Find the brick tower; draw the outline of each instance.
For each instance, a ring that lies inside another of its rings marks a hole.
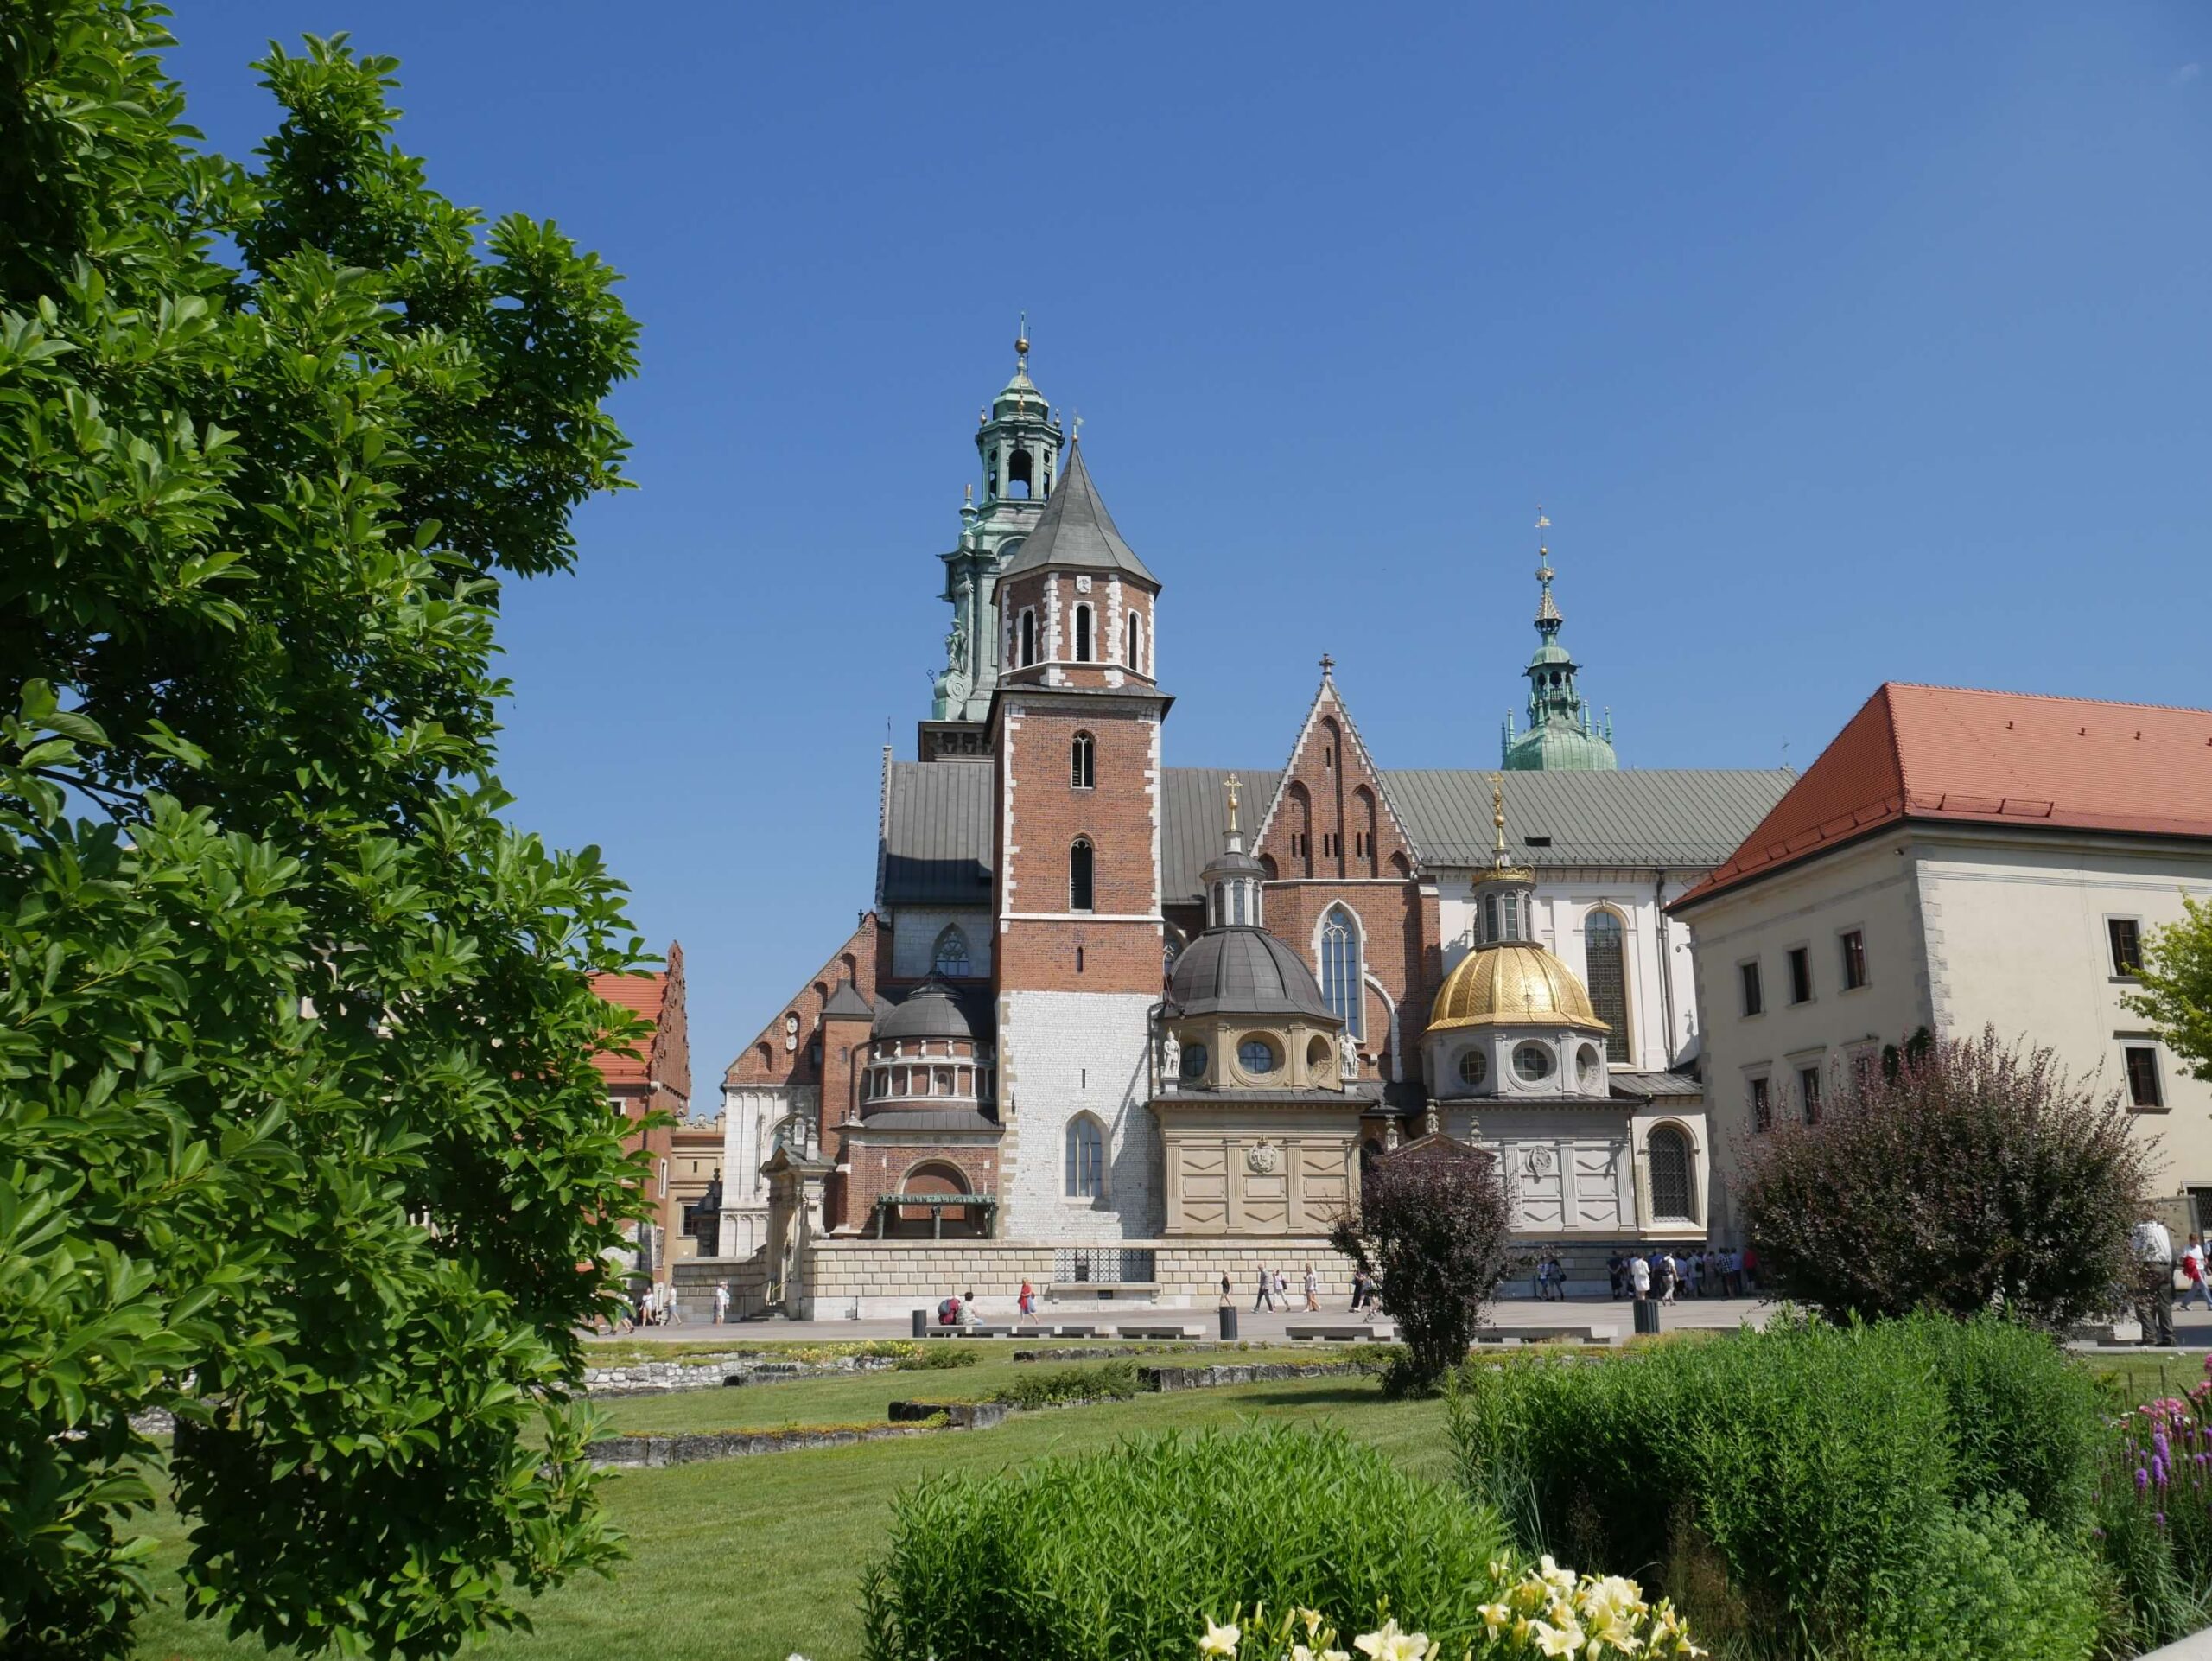
[[[1148,1236],[1158,1229],[1158,1136],[1147,1106],[1150,1014],[1163,995],[1164,935],[1160,906],[1160,735],[1170,701],[1154,683],[1154,608],[1160,585],[1120,535],[1092,483],[1076,444],[1033,532],[999,578],[998,670],[988,723],[995,773],[997,1002],[1005,1235],[1014,1238],[1103,1241]]]

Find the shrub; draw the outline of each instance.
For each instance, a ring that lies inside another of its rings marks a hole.
[[[2031,1517],[2018,1495],[2004,1494],[1938,1517],[1929,1531],[1921,1560],[1904,1581],[1882,1591],[1874,1601],[1864,1652],[1869,1661],[1948,1661],[1964,1655],[1983,1661],[2088,1661],[2099,1638],[2101,1579],[2096,1563],[2086,1550]]]
[[[1956,1499],[2017,1500],[2063,1537],[2086,1518],[2095,1451],[2094,1392],[2049,1340],[1990,1321],[1965,1324],[1924,1318],[1872,1327],[1793,1321],[1712,1342],[1663,1345],[1601,1363],[1571,1361],[1463,1368],[1449,1402],[1449,1431],[1463,1482],[1506,1517],[1529,1550],[1554,1549],[1592,1571],[1640,1572],[1654,1563],[1710,1635],[1738,1629],[1765,1652],[1789,1653],[1833,1642],[1860,1627],[1878,1589],[1900,1584]],[[2035,1423],[1989,1422],[2020,1414],[2045,1416]]]
[[[2131,1634],[2146,1649],[2194,1632],[2212,1614],[2212,1378],[2189,1390],[2185,1398],[2166,1397],[2133,1408],[2123,1415],[2106,1444],[2097,1518],[2107,1559],[2113,1566]]]
[[[2001,1301],[2006,1311],[2038,1324],[2059,1327],[2110,1307],[2131,1273],[2126,1243],[2146,1188],[2148,1151],[2115,1094],[2101,1097],[2071,1083],[2050,1049],[2009,1049],[1987,1028],[1975,1041],[1943,1040],[1901,1057],[1892,1077],[1876,1068],[1836,1082],[1820,1123],[1780,1127],[1743,1142],[1742,1213],[1770,1287],[1836,1315],[1889,1316],[1925,1307],[1968,1315]]]
[[[863,1581],[865,1653],[874,1661],[958,1656],[964,1661],[1127,1661],[1189,1654],[1205,1618],[1260,1603],[1273,1610],[1313,1607],[1358,1620],[1382,1609],[1458,1654],[1479,1639],[1503,1532],[1489,1511],[1401,1470],[1383,1454],[1335,1432],[1273,1428],[1126,1441],[1109,1451],[990,1475],[950,1472],[904,1491],[894,1499],[892,1544]]]
[[[1447,1138],[1427,1138],[1376,1161],[1363,1175],[1359,1210],[1340,1216],[1332,1231],[1332,1245],[1381,1280],[1382,1308],[1396,1321],[1408,1360],[1384,1381],[1395,1393],[1427,1390],[1465,1358],[1485,1307],[1511,1259],[1510,1206],[1495,1159]]]
[[[1098,1400],[1125,1399],[1141,1392],[1144,1387],[1134,1361],[1116,1360],[1090,1367],[1077,1366],[1022,1375],[992,1393],[990,1399],[1027,1410]]]
[[[955,1370],[976,1365],[984,1358],[981,1351],[955,1344],[944,1343],[931,1346],[925,1346],[913,1352],[898,1354],[893,1364],[893,1371],[923,1371]]]

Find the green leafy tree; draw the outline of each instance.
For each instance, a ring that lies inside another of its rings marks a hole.
[[[2212,1081],[2212,905],[2184,896],[2183,920],[2152,932],[2145,940],[2139,975],[2144,991],[2130,1001],[2131,1007],[2153,1021],[2162,1040],[2187,1062],[2191,1075]]]
[[[0,10],[0,1652],[119,1656],[150,1588],[131,1519],[165,1480],[190,1526],[187,1607],[270,1644],[416,1657],[449,1654],[471,1632],[522,1624],[524,1596],[617,1556],[586,1466],[575,1329],[612,1300],[608,1256],[639,1210],[641,1173],[589,1059],[639,1028],[591,993],[587,971],[634,966],[639,948],[595,850],[563,855],[505,824],[494,767],[494,626],[504,580],[569,568],[575,505],[620,484],[624,443],[601,404],[633,366],[634,332],[607,268],[545,223],[481,218],[439,197],[391,140],[393,63],[322,41],[257,65],[283,113],[253,168],[200,153],[161,61],[167,15],[141,0],[14,0]],[[176,1420],[167,1458],[133,1420],[159,1409]]]
[[[1818,1124],[1785,1124],[1742,1140],[1739,1206],[1768,1286],[1834,1316],[1872,1319],[1926,1309],[1970,1317],[1999,1301],[2009,1313],[2038,1325],[2061,1327],[2115,1306],[2133,1276],[2126,1242],[2148,1190],[2152,1139],[2142,1136],[2117,1096],[2072,1082],[2050,1049],[2007,1047],[1988,1028],[1978,1037],[1908,1043],[1894,1071],[1868,1067],[1831,1083]]]

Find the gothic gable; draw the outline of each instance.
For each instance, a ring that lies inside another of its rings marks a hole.
[[[1385,786],[1336,687],[1325,659],[1323,679],[1274,791],[1260,819],[1254,845],[1274,878],[1406,879],[1418,869],[1417,856]]]
[[[876,913],[863,913],[854,933],[793,996],[728,1068],[725,1085],[778,1085],[820,1083],[822,1066],[815,1050],[823,1010],[841,985],[849,981],[864,995],[870,995],[876,985],[880,926]]]

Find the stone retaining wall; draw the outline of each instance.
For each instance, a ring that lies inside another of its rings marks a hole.
[[[882,1439],[928,1435],[943,1427],[887,1424],[853,1428],[783,1429],[696,1435],[622,1436],[602,1439],[592,1443],[588,1451],[594,1467],[659,1467],[684,1463],[845,1445]]]
[[[1356,1374],[1368,1370],[1354,1363],[1262,1363],[1196,1367],[1162,1366],[1138,1368],[1139,1375],[1150,1391],[1163,1392],[1225,1387],[1253,1384]]]
[[[633,1395],[765,1383],[838,1373],[887,1371],[895,1367],[895,1358],[886,1356],[842,1356],[816,1362],[798,1362],[772,1359],[770,1352],[736,1351],[672,1359],[635,1362],[612,1366],[587,1368],[583,1388],[594,1397]]]
[[[912,1241],[834,1238],[812,1242],[804,1272],[811,1319],[897,1317],[915,1308],[931,1308],[945,1295],[974,1292],[982,1319],[1001,1322],[1016,1317],[1018,1294],[1026,1278],[1042,1299],[1054,1289],[1055,1249],[1050,1245],[1009,1240]],[[1159,1306],[1214,1308],[1219,1301],[1219,1279],[1225,1271],[1239,1302],[1254,1297],[1262,1268],[1281,1270],[1295,1304],[1302,1302],[1302,1276],[1307,1263],[1315,1268],[1324,1310],[1341,1310],[1349,1302],[1351,1266],[1321,1238],[1122,1240],[1120,1247],[1154,1251],[1155,1280],[1148,1289],[1120,1287],[1109,1299],[1090,1295],[1092,1282],[1066,1282],[1056,1288],[1065,1319],[1093,1305],[1103,1320]]]

